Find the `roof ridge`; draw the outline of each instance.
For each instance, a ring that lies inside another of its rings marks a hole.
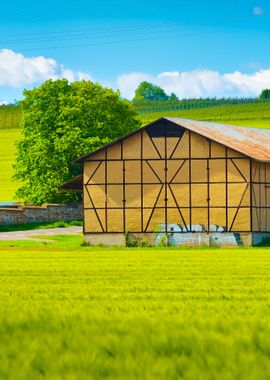
[[[164,116],[108,144],[95,151],[88,154],[76,160],[76,161],[81,163],[87,159],[110,146],[114,145],[135,134],[151,126],[159,123],[163,120],[173,123],[216,142],[241,153],[252,159],[265,162],[270,162],[270,130],[264,129],[249,128],[235,125],[204,121],[169,117]]]

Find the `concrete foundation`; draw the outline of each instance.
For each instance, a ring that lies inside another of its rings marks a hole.
[[[211,233],[207,236],[209,236],[209,245],[212,246],[228,247],[245,246],[251,246],[252,244],[252,234],[250,233],[230,233],[226,232],[224,233]]]
[[[126,241],[125,234],[109,233],[104,233],[106,234],[99,233],[101,234],[84,234],[84,240],[92,245],[97,245],[101,244],[107,246],[124,246],[126,245]]]
[[[129,233],[127,238],[127,242],[133,244],[131,243],[137,242],[142,245],[145,243],[149,245],[156,245],[155,240],[155,234],[143,233]]]
[[[208,246],[227,247],[248,246],[252,245],[252,233],[244,233],[222,232],[209,232],[211,233],[203,232],[189,232],[185,233],[167,233],[167,241],[169,246]],[[156,235],[155,241],[155,245],[159,245],[166,235],[162,232]]]
[[[236,233],[224,232],[220,233],[216,232],[209,233],[203,232],[197,232],[193,233],[175,233],[171,234],[157,233],[129,233],[127,237],[124,233],[85,234],[83,239],[93,245],[97,245],[101,244],[107,246],[124,246],[128,245],[127,242],[132,246],[136,241],[138,245],[167,246],[208,246],[227,247],[250,246],[259,244],[266,238],[270,239],[270,233]]]

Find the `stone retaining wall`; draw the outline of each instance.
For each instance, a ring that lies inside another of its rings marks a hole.
[[[83,220],[83,214],[82,205],[78,205],[74,206],[72,205],[52,204],[48,204],[39,207],[33,206],[24,206],[14,207],[0,208],[0,225],[26,224],[30,223],[49,222],[62,221]]]

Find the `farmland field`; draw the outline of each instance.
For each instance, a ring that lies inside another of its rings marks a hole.
[[[149,113],[139,115],[139,119],[144,125],[160,117],[165,116],[185,118],[197,120],[203,120],[223,123],[227,124],[232,123],[236,125],[240,125],[257,127],[270,128],[270,103],[260,103],[256,104],[242,104],[238,105],[204,108],[190,110],[168,111]]]
[[[20,107],[16,106],[0,106],[0,129],[16,129],[20,125],[21,117],[21,112]]]
[[[16,148],[14,142],[20,138],[20,129],[0,129],[1,154],[0,157],[0,201],[12,201],[14,197],[15,192],[17,188],[18,184],[13,181],[12,178],[13,170],[12,165],[14,164]]]
[[[12,178],[13,170],[12,165],[14,164],[15,158],[16,149],[15,145],[15,141],[19,139],[21,134],[20,130],[21,112],[19,106],[0,106],[0,141],[1,145],[0,152],[1,152],[0,159],[0,201],[10,201],[14,200],[15,191],[17,190],[18,184],[13,181]]]
[[[269,379],[270,373],[270,295],[270,249],[263,248],[243,249],[230,249],[116,248],[79,247],[80,237],[58,237],[58,243],[0,243],[0,380],[77,379],[199,379],[203,380],[216,379]]]

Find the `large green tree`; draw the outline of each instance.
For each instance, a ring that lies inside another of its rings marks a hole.
[[[137,128],[139,124],[135,118],[136,113],[132,105],[126,100],[121,99],[119,92],[115,92],[98,84],[87,81],[70,83],[66,79],[54,81],[49,80],[36,89],[24,91],[24,99],[20,102],[22,110],[22,138],[17,144],[18,151],[15,166],[15,179],[20,181],[20,186],[17,192],[16,196],[27,204],[37,204],[56,202],[67,202],[75,200],[76,194],[59,191],[58,187],[64,182],[81,173],[81,167],[73,162],[75,158],[88,153],[117,138]]]

